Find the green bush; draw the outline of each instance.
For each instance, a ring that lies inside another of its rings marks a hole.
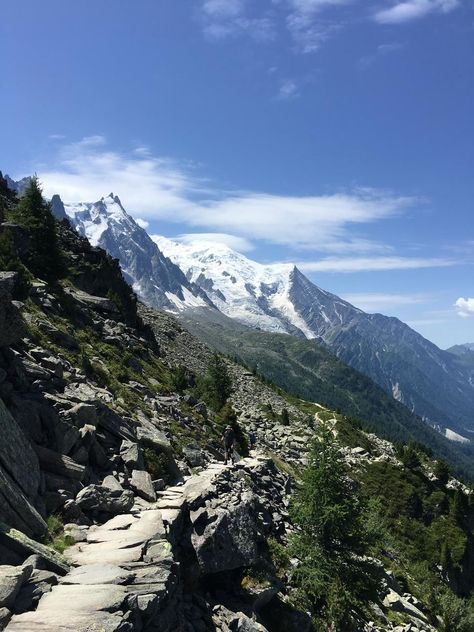
[[[298,529],[291,543],[291,553],[301,561],[294,576],[299,592],[300,606],[309,608],[314,615],[316,626],[333,626],[338,630],[358,630],[357,613],[363,611],[367,601],[376,599],[380,585],[379,569],[367,556],[371,549],[380,538],[377,518],[370,517],[371,509],[363,499],[348,476],[349,470],[331,432],[322,427],[310,450],[308,467],[303,473],[301,487],[296,493],[290,506],[290,514]]]
[[[172,371],[170,380],[171,382],[171,388],[178,393],[182,393],[188,386],[188,381],[185,367],[182,365],[180,365]]]

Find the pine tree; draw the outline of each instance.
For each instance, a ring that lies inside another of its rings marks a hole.
[[[310,609],[314,614],[316,629],[330,629],[345,631],[358,629],[354,613],[361,609],[365,601],[376,597],[379,578],[376,566],[365,556],[378,537],[376,521],[369,519],[369,511],[348,476],[348,467],[330,431],[321,428],[319,438],[314,442],[309,452],[309,464],[302,477],[302,484],[295,496],[290,509],[292,518],[298,529],[291,543],[292,554],[301,561],[295,573],[295,579],[299,590],[301,606]]]
[[[31,180],[16,208],[15,215],[15,220],[26,229],[31,241],[30,248],[24,259],[25,265],[37,276],[48,281],[52,281],[62,276],[64,270],[64,266],[58,242],[55,219],[51,211],[51,206],[43,198],[41,188],[37,177],[35,175]]]
[[[468,499],[467,497],[461,490],[457,489],[454,495],[451,511],[458,525],[461,526],[465,525],[468,515],[469,510]]]
[[[231,394],[232,390],[232,381],[226,363],[218,353],[214,353],[212,356],[208,366],[208,370],[206,378],[206,387],[205,387],[207,398],[211,406],[217,411],[222,408]]]
[[[448,465],[442,460],[437,460],[434,467],[434,474],[438,480],[441,485],[445,485],[449,480],[450,474],[450,470]]]

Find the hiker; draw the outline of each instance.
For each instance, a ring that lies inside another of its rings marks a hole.
[[[231,426],[227,425],[223,437],[224,446],[225,452],[225,464],[226,466],[229,458],[230,458],[232,464],[234,464],[234,456],[233,456],[235,437],[234,432]]]
[[[256,432],[250,432],[249,435],[249,444],[250,450],[254,450],[257,442],[257,437],[255,433]]]

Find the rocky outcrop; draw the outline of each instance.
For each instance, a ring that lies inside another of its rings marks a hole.
[[[209,587],[201,593],[200,584],[207,576],[256,564],[265,552],[253,548],[253,536],[278,531],[282,525],[263,519],[262,510],[269,511],[268,498],[272,498],[273,508],[282,512],[284,480],[268,459],[246,459],[232,469],[216,464],[189,479],[182,485],[162,492],[158,501],[135,507],[130,512],[111,519],[101,526],[92,526],[87,529],[86,539],[67,550],[67,557],[72,566],[71,570],[57,582],[46,575],[36,574],[33,580],[35,596],[41,590],[40,583],[49,583],[35,610],[13,615],[6,629],[10,632],[24,632],[39,629],[49,632],[73,629],[77,632],[88,632],[92,630],[169,632],[177,630],[264,632],[266,628],[255,620],[257,613],[248,609],[245,599],[240,600],[243,610],[232,610],[217,601]],[[25,603],[25,595],[29,592],[27,572],[13,568],[6,603],[14,612]],[[218,523],[219,527],[211,529],[202,528],[203,508],[207,508],[207,524]],[[211,562],[210,552],[220,550],[216,564]],[[263,487],[254,483],[265,476],[267,480]],[[257,494],[257,489],[269,497],[264,499]],[[221,538],[225,531],[231,539]]]
[[[21,337],[26,332],[17,306],[12,301],[12,295],[18,276],[16,272],[4,272],[0,271],[0,348],[11,345],[19,341]]]

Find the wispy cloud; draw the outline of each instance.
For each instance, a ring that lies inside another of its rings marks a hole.
[[[460,0],[407,0],[402,2],[398,2],[389,7],[376,11],[373,16],[376,22],[383,24],[400,24],[421,18],[434,13],[448,13],[460,6]]]
[[[342,298],[367,312],[382,312],[386,310],[408,305],[423,304],[431,301],[431,296],[424,294],[405,294],[383,293],[352,293],[343,295]]]
[[[266,13],[254,15],[249,13],[247,0],[205,0],[201,6],[201,12],[203,24],[203,31],[208,38],[218,40],[245,35],[259,42],[272,41],[275,36],[275,27],[274,20]]]
[[[255,249],[255,245],[248,239],[226,233],[219,233],[215,232],[203,233],[196,232],[198,233],[186,233],[173,238],[176,241],[188,244],[200,242],[225,244],[232,249],[241,252],[248,252]],[[159,236],[152,236],[152,239],[159,239]]]
[[[342,22],[334,19],[329,20],[322,17],[321,14],[323,10],[333,7],[349,4],[352,0],[289,0],[290,11],[286,17],[286,22],[288,30],[291,35],[297,50],[302,53],[306,54],[315,52],[331,37],[342,27]]]
[[[392,42],[390,43],[385,43],[378,46],[372,54],[364,56],[360,59],[358,64],[360,69],[364,70],[368,68],[374,64],[379,58],[392,54],[401,50],[405,47],[405,44],[398,42]]]
[[[375,243],[358,232],[371,224],[400,215],[420,202],[416,198],[368,188],[361,188],[325,195],[298,196],[280,195],[258,191],[231,191],[212,185],[210,181],[197,177],[195,171],[167,158],[110,150],[103,136],[93,136],[63,147],[53,166],[38,171],[47,196],[59,193],[65,201],[95,201],[112,190],[120,196],[125,206],[135,216],[147,221],[164,221],[202,233],[223,233],[251,241],[258,240],[295,249],[306,249],[317,252],[357,255],[357,258],[328,258],[312,263],[304,263],[305,268],[317,271],[352,271],[366,269],[389,269],[449,265],[448,260],[432,259],[402,259],[390,256],[390,249],[383,244]],[[362,257],[367,254],[379,256],[373,259]]]
[[[458,315],[463,318],[474,317],[474,298],[467,298],[459,297],[455,303],[455,307]]]
[[[292,79],[286,79],[281,82],[276,99],[284,101],[289,101],[297,99],[300,95],[299,89],[298,85],[296,81]]]
[[[330,257],[315,261],[303,261],[296,264],[300,269],[307,272],[346,273],[399,270],[405,270],[438,267],[444,267],[456,265],[457,261],[453,260],[437,258],[418,258],[410,257],[395,256],[391,257],[364,257],[348,258]]]

